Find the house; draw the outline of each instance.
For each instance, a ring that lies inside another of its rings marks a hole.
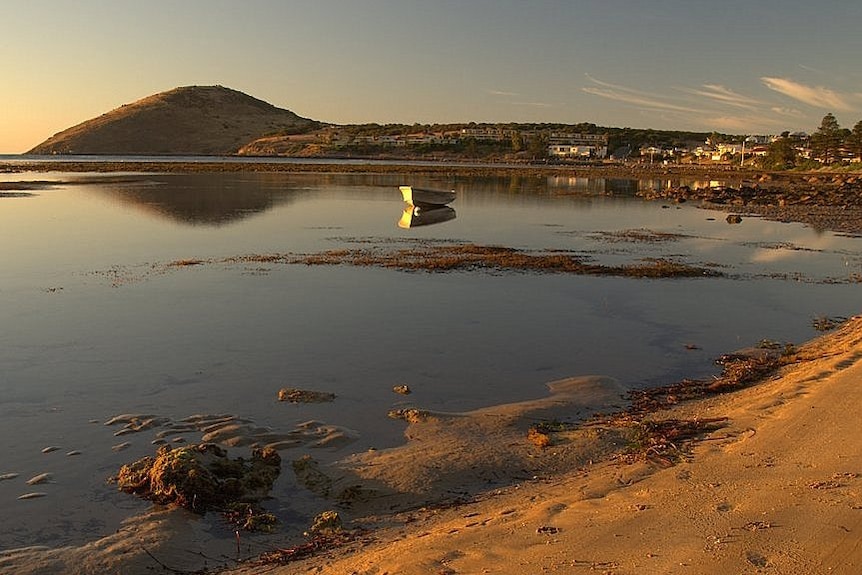
[[[563,158],[606,158],[608,154],[608,136],[604,134],[591,134],[556,132],[551,132],[548,137],[548,155]]]

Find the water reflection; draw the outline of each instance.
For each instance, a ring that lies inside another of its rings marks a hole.
[[[268,182],[266,178],[243,179],[239,178],[227,178],[217,175],[197,175],[193,177],[181,176],[142,180],[129,185],[117,186],[94,186],[99,193],[127,206],[181,223],[193,225],[219,226],[231,223],[294,201],[302,190],[293,187],[283,180]]]
[[[456,211],[452,208],[448,206],[443,206],[421,207],[407,204],[397,225],[401,228],[407,229],[420,226],[438,224],[455,219],[456,215]]]

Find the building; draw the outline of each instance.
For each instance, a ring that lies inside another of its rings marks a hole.
[[[603,134],[560,133],[553,132],[549,135],[548,152],[550,156],[561,158],[606,158],[608,154],[608,136]]]

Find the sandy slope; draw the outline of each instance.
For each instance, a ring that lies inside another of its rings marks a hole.
[[[375,542],[366,540],[317,558],[284,566],[271,573],[395,574],[462,573],[713,573],[728,574],[751,573],[809,574],[862,572],[862,442],[858,416],[862,402],[862,318],[856,318],[839,331],[806,345],[801,352],[804,360],[786,369],[781,377],[737,393],[679,407],[673,417],[729,417],[729,425],[700,444],[688,462],[662,469],[605,463],[569,473],[558,479],[530,481],[466,505],[397,516],[394,525],[375,533]],[[259,572],[258,565],[235,573]]]

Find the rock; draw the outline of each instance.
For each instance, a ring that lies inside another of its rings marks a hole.
[[[276,451],[267,449],[254,449],[250,460],[228,458],[226,450],[214,444],[204,443],[172,449],[167,445],[160,447],[155,457],[145,457],[121,468],[116,478],[119,489],[161,504],[174,504],[202,514],[210,508],[225,509],[236,502],[256,502],[267,496],[281,470],[281,459]]]
[[[338,533],[343,530],[342,520],[336,511],[328,510],[321,513],[315,517],[310,529],[304,534],[308,536],[327,535]]]
[[[278,400],[293,403],[313,403],[330,402],[334,400],[336,396],[332,393],[298,389],[294,388],[282,388],[278,393]]]
[[[400,419],[412,423],[418,423],[426,421],[432,418],[431,413],[427,411],[415,408],[405,408],[401,409],[389,410],[388,417],[392,419]]]
[[[741,215],[735,214],[729,214],[726,218],[727,223],[730,224],[739,224],[741,223],[743,219]]]
[[[407,395],[411,393],[411,391],[408,385],[404,384],[400,385],[397,385],[393,387],[393,391],[398,394]]]

